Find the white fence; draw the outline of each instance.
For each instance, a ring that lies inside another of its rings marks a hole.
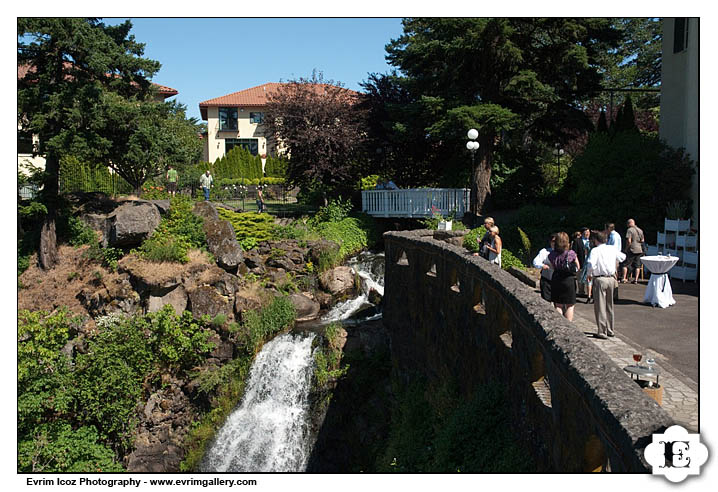
[[[435,213],[446,216],[454,212],[457,218],[461,218],[468,209],[470,201],[470,189],[449,189],[425,188],[421,189],[374,190],[362,191],[362,210],[367,214],[378,217],[427,217]]]

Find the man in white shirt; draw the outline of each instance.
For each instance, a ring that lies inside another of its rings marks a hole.
[[[625,254],[613,246],[606,244],[606,233],[600,232],[592,232],[591,237],[595,246],[591,251],[586,263],[588,274],[593,280],[594,311],[598,330],[596,337],[603,339],[614,336],[613,294],[617,286],[616,271],[616,266],[618,262],[625,260]]]
[[[541,250],[533,260],[533,267],[536,268],[541,269],[540,286],[541,297],[546,301],[551,302],[551,280],[553,272],[553,269],[543,269],[544,262],[554,247],[556,236],[555,234],[551,234],[548,247]]]

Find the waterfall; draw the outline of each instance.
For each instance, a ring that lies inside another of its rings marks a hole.
[[[381,296],[383,296],[384,290],[384,253],[375,254],[367,252],[364,252],[359,255],[350,259],[347,264],[356,272],[360,279],[361,287],[359,295],[357,297],[338,303],[321,318],[322,321],[327,323],[335,321],[346,321],[363,308],[373,306],[369,300],[369,294],[373,289]],[[381,313],[377,312],[370,316],[359,321],[360,322],[381,318]]]
[[[264,345],[252,366],[244,397],[219,431],[202,464],[202,472],[291,472],[304,471],[313,445],[310,429],[310,407],[308,399],[313,369],[313,357],[312,342],[314,335],[283,334]]]

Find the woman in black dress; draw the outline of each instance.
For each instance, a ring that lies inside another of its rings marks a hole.
[[[555,248],[547,257],[542,268],[547,269],[553,269],[553,273],[551,281],[551,299],[556,309],[560,313],[570,321],[572,321],[576,296],[575,274],[579,269],[579,264],[575,251],[571,250],[568,235],[564,232],[560,232],[556,234]]]

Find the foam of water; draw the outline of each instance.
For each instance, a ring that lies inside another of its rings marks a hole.
[[[324,322],[343,321],[348,319],[355,313],[364,307],[372,305],[368,300],[369,294],[372,289],[376,291],[379,295],[383,296],[384,292],[384,284],[383,253],[377,254],[363,253],[358,256],[350,259],[348,264],[359,275],[361,282],[361,292],[358,297],[337,304],[320,319]],[[368,319],[376,319],[382,316],[379,314]]]
[[[203,472],[296,472],[305,470],[311,449],[309,403],[308,398],[313,368],[312,334],[284,334],[267,343],[257,356],[251,370],[244,397],[241,403],[233,412],[219,431],[212,446],[203,460]]]

